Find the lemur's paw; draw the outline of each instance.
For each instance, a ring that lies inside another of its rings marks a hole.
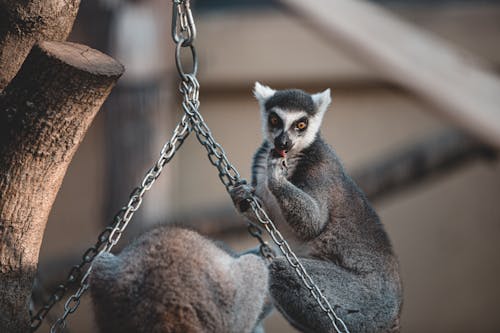
[[[237,185],[229,192],[235,206],[240,213],[246,212],[250,207],[250,201],[255,191],[253,187],[245,183],[237,184]]]
[[[276,156],[276,155],[273,149],[271,151],[268,158],[268,168],[267,166],[268,173],[268,178],[271,180],[281,180],[287,177],[287,172],[286,159],[280,156]]]

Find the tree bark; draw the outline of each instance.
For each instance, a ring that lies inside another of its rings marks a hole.
[[[38,261],[39,251],[45,227],[50,210],[72,157],[97,112],[117,80],[123,72],[123,66],[108,56],[82,45],[63,42],[42,42],[33,47],[17,75],[0,95],[0,332],[25,332],[29,330],[28,305]]]
[[[78,11],[80,0],[0,0],[0,91],[6,86],[15,75],[21,66],[25,58],[35,43],[42,40],[53,40],[62,41],[66,39],[72,29],[73,23]]]

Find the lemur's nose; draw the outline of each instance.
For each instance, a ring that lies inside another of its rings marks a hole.
[[[280,135],[274,140],[274,145],[276,149],[283,151],[288,151],[291,147],[291,141],[285,133],[284,133]]]

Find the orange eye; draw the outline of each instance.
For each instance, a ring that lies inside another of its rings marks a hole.
[[[276,127],[278,125],[279,121],[277,117],[275,116],[271,116],[270,119],[270,124],[274,127]]]
[[[307,126],[307,123],[304,121],[300,121],[302,122],[297,123],[296,128],[300,130],[304,130]]]

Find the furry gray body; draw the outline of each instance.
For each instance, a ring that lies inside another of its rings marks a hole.
[[[375,212],[369,204],[364,195],[345,172],[332,149],[320,137],[297,157],[290,156],[288,175],[285,182],[269,185],[267,178],[267,161],[270,149],[265,142],[254,158],[254,186],[258,197],[263,199],[266,210],[299,255],[306,269],[321,288],[339,316],[344,320],[351,332],[397,332],[401,302],[401,290],[397,261],[391,249],[391,245]],[[270,267],[271,275],[270,289],[276,305],[293,325],[305,332],[332,332],[332,326],[325,314],[316,306],[294,271],[283,258],[277,258]]]
[[[389,240],[378,217],[363,193],[346,173],[340,161],[330,146],[324,142],[319,133],[318,123],[313,136],[304,148],[293,150],[294,145],[287,154],[288,170],[282,168],[282,160],[272,153],[277,144],[268,140],[283,135],[283,131],[271,131],[264,126],[265,140],[255,155],[252,170],[252,187],[243,184],[232,192],[234,203],[239,204],[248,197],[248,192],[254,191],[261,200],[268,214],[285,236],[291,239],[292,248],[298,253],[305,268],[323,292],[340,318],[345,322],[351,333],[398,332],[402,297],[402,291],[397,259],[394,254]],[[270,292],[276,306],[294,326],[304,332],[334,332],[333,326],[324,312],[319,307],[285,258],[277,257],[270,266]],[[298,100],[296,91],[288,95],[295,102],[287,102],[291,109],[284,103],[274,103],[270,108],[269,101],[277,92],[257,84],[256,95],[261,103],[263,117],[267,116],[275,107],[295,113],[302,112],[301,105],[306,98],[301,94]],[[324,93],[312,96],[317,110],[322,107],[326,110],[329,103],[329,90]],[[312,134],[290,134],[300,147],[302,137]],[[255,223],[259,223],[248,210],[241,212]],[[286,102],[287,91],[280,91],[280,99]],[[320,101],[328,95],[326,105]],[[316,113],[305,110],[314,117]]]
[[[193,231],[174,227],[161,227],[144,234],[126,248],[117,256],[105,252],[95,260],[90,278],[90,288],[98,326],[101,332],[167,333],[224,332],[230,333],[261,332],[259,322],[267,293],[268,283],[268,270],[263,260],[251,253],[237,257],[229,251]]]

